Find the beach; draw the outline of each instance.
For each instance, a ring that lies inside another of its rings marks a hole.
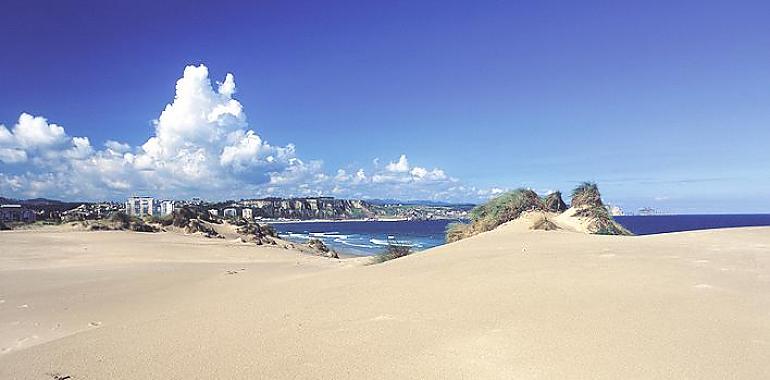
[[[292,378],[763,378],[770,368],[770,227],[739,228],[631,237],[589,235],[565,231],[532,231],[513,221],[494,230],[382,264],[366,265],[366,259],[330,259],[276,246],[254,246],[231,239],[210,239],[173,233],[38,231],[0,232],[0,379],[40,379],[69,376],[73,379]]]

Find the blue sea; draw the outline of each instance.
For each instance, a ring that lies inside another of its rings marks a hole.
[[[406,245],[418,251],[444,244],[446,226],[454,221],[442,220],[444,221],[358,221],[336,222],[305,222],[279,223],[273,225],[282,238],[302,244],[312,238],[318,238],[331,248],[341,253],[364,256],[374,255],[383,251],[389,244]],[[635,234],[640,235],[719,228],[754,226],[770,226],[770,214],[745,215],[677,215],[655,216],[620,216],[614,218]]]
[[[636,235],[644,235],[673,232],[735,227],[766,226],[770,226],[770,214],[717,214],[713,215],[667,215],[645,216],[616,216],[614,219]]]
[[[445,240],[445,232],[447,225],[454,221],[442,220],[440,221],[355,221],[333,222],[312,222],[278,223],[273,225],[281,237],[294,242],[303,243],[312,238],[318,238],[331,248],[339,252],[348,254],[366,256],[378,254],[391,244],[410,246],[415,250],[422,250],[444,244]]]

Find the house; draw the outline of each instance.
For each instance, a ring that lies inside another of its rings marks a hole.
[[[223,210],[223,216],[226,218],[235,218],[237,215],[237,210],[234,208],[228,208]]]
[[[219,215],[219,213],[218,209],[209,209],[208,211],[211,216],[215,216],[215,217]]]
[[[242,218],[249,220],[251,220],[253,217],[253,210],[250,208],[245,208],[241,210],[242,214]]]
[[[36,218],[36,213],[32,210],[17,204],[8,204],[4,205],[0,205],[0,222],[21,222],[30,223],[35,222]]]
[[[128,215],[140,217],[148,215],[155,215],[155,207],[157,207],[157,204],[153,197],[143,196],[133,196],[129,197],[126,203],[126,212]]]

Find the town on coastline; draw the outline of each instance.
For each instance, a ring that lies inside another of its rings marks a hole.
[[[162,199],[150,196],[129,196],[125,202],[65,202],[40,198],[25,200],[19,200],[0,198],[0,221],[6,225],[23,224],[38,222],[61,223],[102,219],[121,212],[133,217],[146,218],[161,218],[171,216],[174,211],[183,208],[190,209],[200,214],[207,214],[213,217],[225,219],[244,219],[249,221],[268,222],[322,220],[329,221],[369,220],[455,220],[467,218],[468,212],[476,205],[470,204],[446,204],[440,203],[383,201],[377,200],[339,199],[331,197],[312,197],[245,199],[234,201],[211,202],[196,198],[185,200]]]
[[[69,202],[40,198],[21,200],[0,197],[0,221],[4,226],[26,224],[37,222],[58,223],[102,219],[119,212],[123,212],[130,216],[141,217],[160,218],[170,216],[175,209],[187,208],[219,218],[228,219],[241,219],[260,222],[325,221],[407,220],[466,220],[475,204],[416,201],[343,199],[323,196],[282,198],[277,197],[223,201],[206,201],[196,197],[184,200],[163,199],[151,196],[132,195],[124,202],[107,201],[101,202]],[[608,210],[612,216],[633,215],[662,215],[661,211],[647,207],[641,208],[636,213],[627,213],[619,206],[607,205]]]

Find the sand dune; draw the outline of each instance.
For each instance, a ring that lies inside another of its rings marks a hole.
[[[207,239],[171,234],[145,234],[122,232],[0,232],[0,327],[0,379],[37,379],[59,374],[77,379],[301,378],[763,378],[770,369],[770,228],[745,228],[636,237],[593,236],[563,231],[532,231],[520,224],[510,223],[495,230],[415,255],[373,266],[360,266],[361,262],[314,257],[281,248],[248,246],[226,239]]]

